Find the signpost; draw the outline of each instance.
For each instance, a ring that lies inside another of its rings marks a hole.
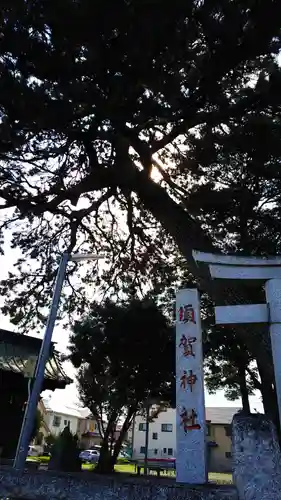
[[[277,256],[269,258],[255,257],[246,257],[210,254],[194,251],[193,256],[196,262],[208,264],[211,275],[213,279],[235,280],[257,280],[261,287],[265,283],[266,304],[259,304],[231,305],[215,307],[216,324],[261,323],[268,323],[270,329],[273,363],[274,363],[275,383],[278,401],[280,421],[281,419],[281,310],[281,258]]]
[[[177,442],[176,475],[177,482],[193,484],[203,484],[207,482],[206,447],[206,432],[203,373],[202,332],[201,328],[199,295],[197,289],[184,289],[177,292],[176,303],[176,312],[177,316],[176,325],[176,409],[177,413],[176,420]]]

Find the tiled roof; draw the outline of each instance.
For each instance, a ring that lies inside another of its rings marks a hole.
[[[61,414],[75,417],[80,419],[84,419],[86,413],[90,414],[89,410],[77,407],[78,406],[72,406],[63,404],[56,401],[51,399],[44,399],[44,405],[46,409],[47,412],[52,412]]]
[[[226,424],[224,425],[231,424],[234,415],[241,410],[241,406],[240,408],[236,407],[206,407],[206,420],[209,421],[214,424]]]
[[[41,345],[41,339],[5,330],[0,329],[0,370],[6,371],[10,371],[15,373],[24,374],[25,369],[32,358],[36,359],[39,353]],[[54,348],[54,344],[52,344],[50,356],[45,369],[45,379],[53,382],[55,386],[63,388],[72,381],[64,372],[62,366],[61,367],[60,355]]]

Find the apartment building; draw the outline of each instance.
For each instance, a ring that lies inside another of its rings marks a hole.
[[[206,416],[207,426],[206,430],[208,446],[208,456],[209,470],[213,472],[231,471],[231,424],[233,416],[241,409],[232,407],[226,407],[224,408],[206,408]],[[169,408],[165,411],[161,412],[155,420],[149,424],[148,457],[176,457],[176,409]],[[132,448],[133,450],[133,459],[144,458],[145,454],[145,448],[146,422],[144,416],[137,416],[135,419]]]

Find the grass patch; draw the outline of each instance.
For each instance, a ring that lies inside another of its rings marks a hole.
[[[130,460],[128,458],[120,457],[117,460],[117,464],[123,465],[124,464],[130,464]]]
[[[44,465],[44,464],[48,464],[50,460],[50,457],[48,456],[40,456],[36,457],[28,457],[26,461],[38,463]],[[81,468],[83,469],[81,470],[93,470],[95,466],[95,465],[88,463],[83,463]]]
[[[49,463],[50,459],[50,456],[39,456],[38,459],[42,464]]]
[[[209,481],[214,482],[218,484],[231,484],[233,483],[232,474],[230,473],[209,473]]]
[[[50,459],[50,457],[48,456],[30,456],[28,457],[27,457],[26,461],[32,462],[43,463],[41,464],[48,463],[49,463]]]
[[[95,467],[95,465],[93,464],[87,463],[83,463],[81,469],[84,470],[89,471],[93,471]]]
[[[124,473],[135,474],[135,466],[132,464],[119,464],[115,465],[115,471],[117,472]]]
[[[209,473],[209,481],[218,484],[232,484],[232,474],[228,473]],[[135,464],[128,463],[126,459],[123,460],[115,465],[115,472],[120,473],[132,474],[136,474],[135,468]],[[31,462],[35,462],[43,464],[47,464],[51,458],[47,456],[40,456],[38,457],[27,457],[27,461]],[[83,463],[81,469],[87,471],[93,471],[96,465],[87,463]],[[174,475],[169,475],[169,477],[173,477]]]
[[[209,481],[218,484],[232,484],[232,474],[228,473],[209,473]],[[135,474],[136,474],[135,467],[133,464],[119,464],[115,465],[115,471],[120,473]],[[174,473],[173,476],[175,475]]]

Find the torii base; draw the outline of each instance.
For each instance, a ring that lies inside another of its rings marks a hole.
[[[233,420],[232,441],[233,469],[233,474],[234,482],[237,488],[240,500],[280,500],[281,484],[281,456],[279,444],[276,431],[272,422],[263,415],[258,414],[256,415],[246,416],[242,415],[235,415]]]

